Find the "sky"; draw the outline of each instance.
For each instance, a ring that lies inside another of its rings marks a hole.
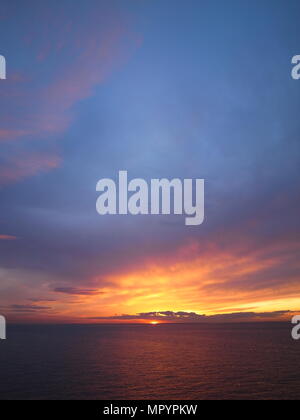
[[[276,320],[289,318],[300,309],[300,225],[299,220],[300,192],[300,81],[291,79],[292,57],[300,53],[300,5],[298,0],[228,0],[138,0],[40,1],[2,0],[0,15],[0,52],[7,62],[7,80],[0,80],[0,312],[12,322],[178,322]],[[129,178],[192,178],[205,179],[205,222],[200,226],[185,226],[182,216],[99,216],[96,211],[96,185],[100,178],[116,178],[120,170],[127,170]]]

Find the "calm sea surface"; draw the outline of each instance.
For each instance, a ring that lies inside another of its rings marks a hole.
[[[120,325],[84,326],[8,326],[8,340],[0,340],[0,399],[215,399],[300,399],[300,342],[293,341],[291,337],[291,325],[286,324],[192,325]]]

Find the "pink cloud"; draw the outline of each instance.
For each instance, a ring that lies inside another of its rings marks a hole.
[[[60,156],[56,155],[38,153],[24,154],[26,153],[13,158],[8,161],[3,165],[1,165],[0,172],[0,186],[3,186],[14,183],[18,181],[26,178],[40,173],[46,171],[57,168],[61,162]]]
[[[2,234],[0,234],[0,240],[15,240],[18,239],[14,236]]]
[[[15,71],[1,88],[0,104],[2,109],[0,118],[1,122],[0,142],[11,142],[23,137],[40,138],[65,131],[72,122],[71,108],[79,101],[85,99],[92,95],[95,87],[105,82],[110,75],[127,61],[132,54],[141,44],[141,37],[134,34],[130,31],[128,23],[125,17],[108,11],[103,14],[100,8],[90,8],[87,20],[71,22],[69,17],[62,14],[55,14],[55,8],[47,9],[43,8],[38,11],[40,22],[49,19],[49,13],[53,15],[53,25],[48,26],[28,28],[28,34],[24,40],[28,54],[27,63],[31,68],[31,74],[23,74],[19,71]]]
[[[0,129],[0,142],[3,141],[7,141],[14,140],[20,137],[25,136],[30,134],[30,132],[25,130],[11,129]]]
[[[72,21],[72,15],[59,7],[39,4],[34,9],[34,23],[29,27],[27,21],[22,21],[22,16],[17,17],[25,35],[19,50],[26,48],[26,69],[14,68],[1,86],[0,105],[0,143],[6,147],[11,147],[10,154],[14,154],[8,162],[4,154],[4,163],[0,169],[0,186],[5,186],[34,175],[57,168],[62,160],[57,156],[37,153],[20,156],[14,144],[22,139],[22,145],[34,141],[51,140],[65,132],[72,123],[74,116],[74,105],[94,94],[95,88],[105,82],[112,73],[123,65],[140,45],[141,38],[132,33],[127,18],[106,6],[101,5],[89,7],[85,10],[85,15]],[[51,25],[43,25],[44,21],[51,21]]]

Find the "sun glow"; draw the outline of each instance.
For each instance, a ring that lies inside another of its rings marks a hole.
[[[160,323],[157,321],[151,321],[150,324],[152,325],[156,325]]]

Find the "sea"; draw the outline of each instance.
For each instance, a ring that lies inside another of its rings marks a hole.
[[[9,325],[7,331],[7,340],[0,340],[0,400],[161,400],[266,399],[270,400],[285,399],[300,400],[300,341],[294,341],[291,336],[291,323],[207,324],[182,324],[64,325]]]

